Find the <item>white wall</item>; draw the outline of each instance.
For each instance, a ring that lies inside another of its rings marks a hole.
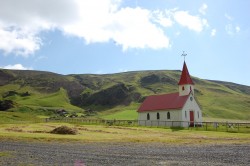
[[[185,121],[190,121],[190,111],[193,111],[194,113],[194,122],[198,122],[198,124],[201,124],[202,120],[202,112],[200,108],[193,95],[191,93],[189,97],[187,100],[187,101],[184,106],[182,110],[182,120]],[[192,96],[193,100],[191,101],[190,97],[191,98]],[[185,112],[186,110],[186,115],[188,116],[185,116]],[[198,113],[199,111],[199,115],[198,117]],[[189,126],[185,126],[183,127],[187,127]]]
[[[182,121],[181,116],[182,118],[182,111],[180,110],[159,110],[159,111],[141,112],[138,113],[138,115],[139,125],[148,126],[182,126],[180,122],[171,122],[174,121]],[[168,111],[170,114],[170,119],[167,119],[167,115]],[[147,116],[148,112],[150,115],[150,120],[147,120]],[[157,119],[157,113],[161,114],[160,115],[160,119]]]
[[[179,85],[179,95],[182,96],[189,95],[190,91],[190,86],[194,95],[194,86],[190,84],[186,84],[184,85]],[[184,86],[184,90],[182,89]]]

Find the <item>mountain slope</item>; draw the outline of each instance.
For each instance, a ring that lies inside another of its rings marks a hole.
[[[134,112],[147,95],[169,93],[178,91],[178,82],[180,77],[181,71],[143,71],[101,75],[87,74],[61,75],[49,72],[31,71],[0,70],[0,99],[5,100],[11,100],[17,103],[18,107],[23,106],[62,108],[73,110],[80,110],[84,109],[98,112],[97,116],[107,118],[121,118],[129,117],[136,120],[136,115]],[[201,106],[205,117],[216,118],[237,119],[250,120],[250,87],[227,82],[203,80],[198,78],[192,77],[195,84],[195,95]],[[119,116],[115,116],[117,113]]]

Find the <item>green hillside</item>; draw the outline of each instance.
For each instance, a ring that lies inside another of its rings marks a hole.
[[[177,92],[178,88],[177,84],[179,80],[181,71],[147,71],[129,72],[113,74],[97,75],[92,74],[62,75],[48,72],[34,71],[26,71],[0,70],[0,101],[11,100],[14,107],[6,111],[0,111],[0,116],[8,114],[21,113],[20,108],[28,110],[37,116],[50,116],[54,114],[56,109],[64,109],[70,112],[83,113],[89,118],[93,117],[111,119],[137,119],[137,115],[136,111],[143,100],[148,96],[154,94],[160,94],[164,93]],[[237,119],[242,120],[250,120],[250,87],[226,82],[205,80],[194,77],[191,77],[195,83],[195,95],[202,108],[204,117],[209,118]]]

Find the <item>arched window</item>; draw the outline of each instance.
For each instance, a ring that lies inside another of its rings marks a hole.
[[[199,117],[199,111],[197,113],[198,115],[198,119]]]
[[[187,118],[187,111],[185,111],[185,118]]]
[[[157,120],[161,119],[160,118],[160,114],[158,112],[157,114]]]
[[[184,85],[183,87],[182,85],[182,91],[186,90],[185,89]]]
[[[150,114],[148,112],[147,116],[147,120],[150,120]]]
[[[168,112],[167,115],[167,119],[170,119],[170,112]]]

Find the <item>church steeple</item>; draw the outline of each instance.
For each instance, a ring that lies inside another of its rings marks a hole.
[[[189,84],[194,85],[194,84],[189,74],[187,66],[185,62],[184,60],[184,62],[182,72],[180,80],[178,84],[178,85],[182,85]]]
[[[189,95],[191,91],[193,94],[194,92],[194,84],[189,74],[187,66],[185,62],[184,60],[184,62],[182,72],[178,85],[179,85],[179,95],[182,96]]]

